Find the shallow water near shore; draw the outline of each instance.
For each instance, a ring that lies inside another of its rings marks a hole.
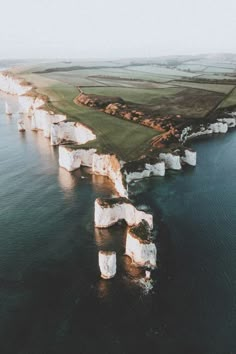
[[[0,94],[0,316],[0,354],[16,354],[131,353],[140,353],[149,350],[162,354],[219,354],[234,353],[236,349],[234,335],[236,323],[235,303],[236,281],[236,130],[224,135],[192,144],[198,153],[198,164],[196,168],[187,168],[179,173],[169,172],[165,178],[151,178],[134,184],[130,189],[131,195],[137,203],[151,207],[155,218],[159,220],[158,254],[159,269],[153,274],[155,285],[152,293],[145,296],[137,281],[143,276],[143,271],[133,266],[128,258],[124,256],[125,226],[118,225],[109,230],[93,230],[93,207],[95,198],[99,196],[111,196],[115,191],[107,178],[89,175],[88,170],[82,169],[71,174],[58,166],[58,152],[41,133],[30,132],[28,117],[26,133],[17,132],[16,115],[9,118],[4,113],[4,99],[9,100],[12,105],[16,104],[16,98]],[[118,274],[112,281],[101,280],[98,266],[98,253],[100,249],[116,251],[118,256]]]

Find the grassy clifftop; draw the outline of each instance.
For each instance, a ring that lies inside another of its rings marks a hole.
[[[236,85],[236,56],[232,55],[217,57],[203,56],[195,57],[185,57],[146,59],[140,59],[108,61],[62,61],[27,64],[13,69],[14,74],[31,83],[37,93],[48,96],[47,108],[66,114],[70,120],[79,121],[91,128],[97,136],[96,145],[100,151],[116,153],[120,159],[127,160],[136,159],[148,151],[151,144],[151,140],[159,134],[164,134],[169,132],[177,138],[179,132],[187,121],[199,122],[214,117],[228,109],[230,110],[236,107],[235,89]],[[128,114],[106,114],[98,107],[91,107],[79,104],[75,104],[74,100],[81,92],[103,98],[120,97],[128,108]],[[132,121],[132,110],[142,112],[142,119]]]

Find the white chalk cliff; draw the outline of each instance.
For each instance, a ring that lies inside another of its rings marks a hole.
[[[228,130],[228,124],[226,123],[220,122],[217,122],[210,124],[209,128],[211,129],[213,133],[226,133]]]
[[[20,132],[24,132],[25,130],[24,119],[23,114],[20,114],[18,119],[17,122],[18,131]]]
[[[8,103],[9,102],[5,102],[5,113],[10,116],[12,115],[12,110]]]
[[[38,109],[34,109],[31,119],[31,129],[34,130],[43,130],[45,138],[50,138],[51,136],[51,128],[52,124],[62,122],[66,120],[66,116],[61,114],[55,114],[52,112],[47,112],[47,111],[43,109],[37,108]]]
[[[133,164],[131,163],[124,164],[124,166],[122,169],[123,174],[125,177],[127,183],[130,183],[131,181],[146,178],[152,176],[164,176],[165,174],[165,164],[163,161],[159,161],[156,159],[152,159],[154,160],[153,162],[149,161],[139,164],[139,160],[138,162]]]
[[[160,153],[159,156],[159,158],[165,162],[165,165],[166,169],[181,170],[182,166],[181,165],[181,160],[179,155],[171,153]]]
[[[218,119],[219,122],[226,123],[230,129],[231,128],[232,128],[236,126],[236,118],[234,116],[234,112],[230,114],[234,117],[230,118],[224,118]]]
[[[123,175],[122,177],[120,162],[114,154],[98,154],[95,149],[73,149],[67,146],[59,145],[59,166],[63,167],[69,171],[75,170],[81,166],[91,167],[92,173],[100,175],[106,176],[111,179],[115,186],[116,190],[121,197],[127,197],[128,194],[123,182]]]
[[[11,76],[6,73],[2,72],[1,74],[0,72],[0,90],[1,90],[9,94],[16,95],[22,95],[26,93],[32,89],[32,86],[23,84],[23,80],[15,78]]]
[[[93,159],[93,157],[96,151],[96,149],[73,149],[69,147],[61,145],[59,145],[59,165],[67,170],[71,172],[81,167],[82,166],[92,167]]]
[[[126,249],[125,253],[131,258],[133,262],[140,266],[147,266],[153,268],[157,267],[156,266],[157,250],[155,244],[147,239],[149,235],[150,231],[146,229],[145,223],[143,220],[137,227],[131,228],[129,228],[127,232],[126,243]],[[135,230],[138,230],[139,228],[143,228],[145,232],[144,239],[141,237],[139,237]]]
[[[197,155],[196,151],[193,151],[189,149],[185,149],[184,152],[184,154],[185,155],[181,156],[181,161],[191,166],[196,166],[197,160]]]
[[[54,145],[59,145],[61,142],[66,141],[72,141],[77,143],[78,144],[84,144],[88,142],[89,141],[96,139],[96,135],[88,128],[82,124],[77,122],[73,122],[63,121],[65,122],[60,122],[56,124],[52,124],[51,129],[51,144]]]
[[[236,124],[233,119],[229,118],[225,118],[223,119],[218,119],[218,122],[213,123],[205,125],[201,124],[199,128],[193,128],[192,126],[188,126],[183,129],[180,138],[180,142],[185,142],[188,140],[196,138],[202,136],[214,134],[223,134],[227,133],[229,127],[231,127],[236,126],[233,124]]]
[[[29,116],[31,116],[35,110],[41,107],[45,104],[45,101],[41,98],[30,96],[24,95],[18,96],[19,108],[20,106],[19,111],[28,115]]]
[[[116,273],[116,252],[113,252],[99,251],[99,266],[101,273],[101,277],[104,279],[110,279],[114,277]]]
[[[121,171],[121,167],[120,162],[114,154],[100,154],[96,153],[93,155],[92,168],[92,172],[95,174],[101,175],[109,177],[114,184],[116,190],[121,197],[127,197],[128,193],[124,185],[123,178]]]
[[[128,225],[130,226],[139,224],[144,219],[152,229],[153,227],[153,219],[152,215],[136,209],[131,203],[130,201],[125,198],[101,199],[97,198],[95,201],[95,210],[94,219],[96,227],[105,228],[115,224],[120,220],[125,220]]]

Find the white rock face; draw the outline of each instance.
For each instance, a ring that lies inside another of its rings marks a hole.
[[[34,109],[34,110],[31,123],[31,129],[34,130],[43,130],[45,138],[50,138],[51,134],[51,128],[52,124],[62,122],[66,120],[66,116],[61,114],[55,114],[52,112],[47,112],[46,110],[40,109]]]
[[[77,169],[82,165],[83,166],[92,167],[93,156],[96,151],[96,149],[72,149],[68,147],[61,145],[59,147],[59,165],[69,171],[73,171]]]
[[[217,122],[216,123],[210,124],[210,129],[212,129],[213,133],[226,133],[228,130],[228,125],[227,123]]]
[[[20,116],[17,121],[17,123],[18,131],[22,132],[26,130],[25,129],[24,120],[22,116],[20,114]]]
[[[208,127],[209,128],[201,127],[200,126],[199,131],[193,132],[191,127],[187,127],[185,128],[184,128],[181,134],[180,141],[182,141],[184,142],[191,139],[198,137],[207,135],[211,135],[213,132],[213,130]]]
[[[22,85],[22,80],[14,78],[13,77],[9,75],[4,73],[0,73],[0,90],[1,90],[9,94],[16,95],[22,95],[31,90],[32,88],[31,86],[27,85]]]
[[[5,102],[5,113],[10,116],[11,114],[12,116],[12,110],[8,103],[9,102]]]
[[[128,230],[127,234],[126,243],[126,253],[132,260],[132,261],[141,266],[148,266],[155,269],[156,265],[157,251],[155,244],[151,242],[147,243],[144,243],[134,236]]]
[[[124,175],[126,179],[126,182],[129,183],[134,180],[142,179],[147,177],[154,176],[164,176],[165,174],[165,163],[162,161],[152,164],[146,163],[144,169],[140,171],[127,172],[125,169],[124,174]]]
[[[99,265],[101,273],[101,277],[104,279],[110,279],[114,277],[116,273],[116,252],[111,252],[99,251]]]
[[[117,199],[117,203],[113,203],[112,205],[103,205],[97,198],[95,201],[95,226],[101,228],[105,228],[110,226],[114,224],[120,220],[125,220],[128,225],[130,226],[139,224],[143,220],[147,221],[148,225],[153,229],[153,218],[151,214],[148,214],[142,211],[137,210],[131,203],[127,202],[121,202],[120,204]]]
[[[56,145],[60,144],[63,140],[76,142],[76,143],[80,144],[84,144],[88,142],[89,141],[96,139],[95,133],[94,135],[91,130],[83,125],[77,122],[61,122],[57,124],[53,124],[51,128],[51,143],[52,145]]]
[[[210,124],[206,127],[202,125],[200,126],[198,131],[192,131],[193,129],[191,126],[185,127],[182,132],[180,137],[180,141],[182,142],[186,142],[188,140],[196,138],[201,136],[210,135],[214,133],[227,133],[228,129],[228,127],[232,127],[236,125],[234,118],[225,118],[221,120],[219,119],[218,118],[218,122]]]
[[[232,128],[236,126],[236,118],[221,118],[223,119],[218,119],[219,122],[226,123],[230,129],[231,128]]]
[[[44,100],[40,98],[28,96],[19,96],[18,99],[19,104],[20,108],[20,112],[24,113],[30,116],[33,114],[33,111],[40,107],[44,105]]]
[[[165,162],[166,169],[180,170],[182,168],[181,163],[180,157],[179,155],[175,155],[171,153],[160,153],[159,156],[159,158]]]
[[[183,156],[181,156],[181,161],[187,164],[192,166],[196,166],[197,158],[197,153],[194,151],[187,149],[185,149],[185,155]]]
[[[63,167],[69,171],[75,170],[81,166],[86,166],[92,168],[92,173],[100,175],[106,176],[111,179],[114,184],[117,191],[119,195],[123,197],[127,197],[128,193],[123,183],[123,177],[120,168],[121,168],[120,163],[116,156],[111,154],[103,154],[101,155],[96,153],[96,149],[72,149],[68,147],[60,145],[59,148],[59,166]]]
[[[93,156],[92,167],[92,172],[95,174],[101,175],[109,177],[114,184],[116,189],[120,196],[125,197],[129,196],[128,195],[127,191],[123,183],[123,176],[122,176],[120,163],[116,156],[112,154],[99,154],[95,153]]]

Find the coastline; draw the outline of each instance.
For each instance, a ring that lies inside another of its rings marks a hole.
[[[40,96],[33,96],[28,95],[32,88],[30,85],[21,84],[20,79],[10,78],[10,89],[8,93],[19,96],[19,102],[25,114],[31,118],[31,122],[35,130],[43,130],[46,138],[51,138],[51,145],[59,145],[59,151],[70,156],[66,158],[59,154],[60,166],[72,171],[80,167],[80,165],[91,167],[93,173],[108,176],[114,184],[119,197],[128,197],[128,183],[133,180],[145,178],[153,175],[164,176],[166,167],[171,169],[178,170],[182,168],[182,162],[185,162],[178,153],[163,152],[161,156],[162,160],[147,161],[143,161],[137,165],[137,161],[131,163],[127,166],[111,153],[105,154],[87,148],[83,148],[79,146],[80,141],[82,146],[88,142],[96,140],[96,135],[89,129],[80,123],[68,122],[66,115],[59,115],[42,108],[47,102]],[[211,129],[205,134],[198,134],[201,135],[216,133],[226,133],[227,131],[224,127],[223,131]],[[78,144],[75,149],[62,143],[66,140]],[[194,158],[190,157],[190,161],[194,161],[193,166],[196,164],[196,154]],[[166,166],[163,171],[163,164]],[[61,129],[62,133],[57,131]],[[185,152],[185,161],[187,157]],[[227,125],[227,122],[222,123]]]

